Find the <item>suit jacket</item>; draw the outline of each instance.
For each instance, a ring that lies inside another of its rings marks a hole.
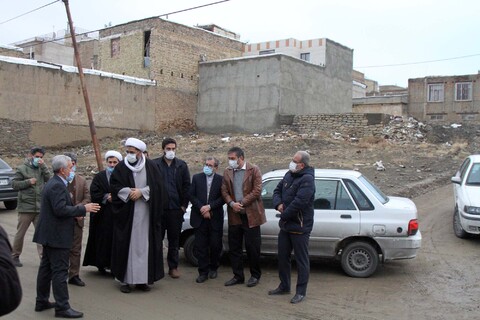
[[[15,310],[20,303],[22,298],[22,288],[16,268],[11,257],[11,247],[5,230],[0,225],[0,317]]]
[[[73,217],[86,216],[86,210],[84,205],[76,206],[73,205],[70,194],[62,179],[56,175],[48,181],[43,190],[41,203],[40,214],[38,224],[35,230],[33,241],[42,245],[57,248],[69,249],[72,247],[74,230],[74,221]]]
[[[249,226],[250,228],[262,225],[266,222],[265,212],[261,196],[262,186],[262,176],[259,168],[256,166],[247,162],[242,186],[244,199],[243,197],[242,203],[245,209],[248,219]],[[235,197],[233,189],[233,169],[229,167],[224,172],[222,187],[222,194],[224,201],[228,204],[232,201],[235,201]],[[240,214],[234,212],[232,208],[228,206],[228,217],[229,225],[242,225]]]
[[[193,228],[198,228],[204,219],[201,214],[200,209],[203,205],[210,205],[212,215],[211,219],[212,227],[216,230],[223,230],[224,214],[223,207],[224,201],[221,194],[222,176],[218,174],[214,174],[211,187],[210,188],[210,193],[207,200],[207,182],[205,173],[200,173],[193,176],[189,192],[190,200],[192,206],[190,216],[190,223]]]
[[[72,182],[68,184],[67,188],[70,193],[72,197],[72,201],[74,205],[82,204],[84,205],[91,202],[90,190],[87,185],[86,180],[83,176],[76,174]],[[83,228],[84,224],[84,219],[75,219],[78,225]]]

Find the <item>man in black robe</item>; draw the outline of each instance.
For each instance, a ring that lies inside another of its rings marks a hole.
[[[145,143],[139,139],[128,138],[125,145],[127,155],[123,161],[118,164],[112,174],[110,181],[112,196],[112,205],[114,221],[113,228],[113,238],[111,270],[114,276],[123,283],[120,289],[123,293],[129,293],[132,289],[131,285],[135,285],[135,288],[144,291],[151,290],[148,285],[164,277],[163,254],[163,246],[161,234],[161,219],[163,212],[163,204],[167,199],[163,184],[163,179],[157,166],[150,160],[144,156],[143,152],[146,148]]]
[[[83,263],[83,266],[96,266],[101,274],[107,274],[107,269],[111,268],[113,228],[112,198],[110,188],[110,178],[116,166],[123,158],[119,152],[112,150],[106,151],[105,158],[107,169],[99,172],[94,178],[90,187],[90,193],[92,201],[101,205],[101,209],[98,213],[90,213],[89,235]]]

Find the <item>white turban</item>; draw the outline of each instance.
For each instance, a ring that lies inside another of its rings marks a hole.
[[[146,150],[146,144],[142,141],[138,139],[134,138],[128,138],[125,143],[125,147],[129,147],[127,146],[133,147],[143,152]]]
[[[105,156],[105,160],[106,160],[111,157],[115,157],[116,158],[120,161],[124,160],[123,159],[122,155],[118,151],[112,150],[110,150],[106,152]]]

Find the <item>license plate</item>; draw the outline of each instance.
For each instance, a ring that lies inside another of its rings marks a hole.
[[[1,186],[8,185],[8,181],[9,183],[8,179],[0,179],[0,184]]]

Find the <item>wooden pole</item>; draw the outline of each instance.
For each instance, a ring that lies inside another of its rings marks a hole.
[[[83,93],[89,124],[95,156],[97,161],[98,171],[103,170],[103,160],[100,153],[100,149],[96,133],[93,117],[91,110],[87,89],[85,84],[83,71],[82,67],[79,53],[75,36],[75,33],[69,7],[69,0],[62,0],[65,4],[72,41],[74,52]]]

